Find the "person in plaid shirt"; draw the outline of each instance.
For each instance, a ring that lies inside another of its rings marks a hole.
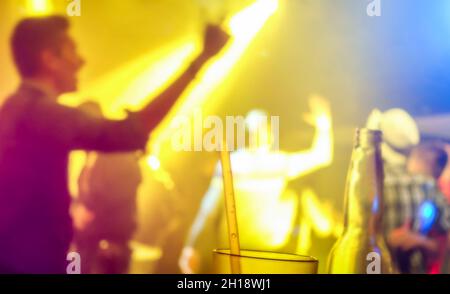
[[[447,159],[436,146],[425,146],[416,147],[419,142],[419,132],[416,124],[411,116],[401,109],[392,109],[382,113],[375,110],[369,118],[368,127],[383,131],[384,137],[382,148],[385,175],[384,190],[384,203],[383,228],[394,259],[400,272],[405,273],[437,272],[440,263],[436,262],[441,256],[442,246],[445,242],[442,238],[450,228],[450,218],[448,205],[438,187],[436,180],[442,171]],[[409,160],[407,155],[412,150]]]

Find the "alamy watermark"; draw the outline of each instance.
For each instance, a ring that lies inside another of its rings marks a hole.
[[[79,253],[75,252],[71,252],[67,254],[66,260],[69,262],[66,268],[66,273],[69,274],[81,274],[81,257]]]
[[[366,12],[368,16],[373,17],[377,17],[381,16],[381,0],[370,0],[370,2],[367,6]]]
[[[77,17],[81,16],[81,0],[68,0],[69,2],[68,6],[67,4],[66,12],[69,17]]]
[[[231,151],[247,148],[254,149],[265,147],[275,150],[279,150],[279,116],[268,116],[261,112],[252,111],[247,117],[239,116],[226,116],[224,121],[220,116],[211,115],[204,117],[201,109],[195,109],[190,116],[185,115],[177,116],[170,126],[174,132],[171,138],[171,145],[174,151],[220,151],[224,150]]]
[[[366,261],[369,262],[366,268],[366,273],[369,274],[380,274],[381,272],[381,257],[379,253],[375,252],[369,252],[366,257]]]

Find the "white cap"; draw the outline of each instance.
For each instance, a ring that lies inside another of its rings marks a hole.
[[[399,161],[404,161],[404,156],[403,156],[388,146],[389,145],[399,150],[406,150],[417,145],[420,140],[420,135],[417,124],[410,114],[404,110],[399,108],[395,108],[382,112],[377,109],[373,110],[368,119],[366,126],[370,129],[379,130],[383,132],[383,140],[388,144],[383,144],[382,147],[383,157],[388,161],[394,163],[403,163]]]

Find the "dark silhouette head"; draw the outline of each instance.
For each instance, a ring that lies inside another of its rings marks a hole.
[[[59,94],[77,90],[77,74],[84,62],[77,52],[75,43],[68,33],[70,25],[67,19],[62,16],[50,16],[46,17],[37,17],[22,19],[15,28],[11,40],[11,47],[15,63],[20,75],[24,79],[29,79],[36,78],[48,81]]]

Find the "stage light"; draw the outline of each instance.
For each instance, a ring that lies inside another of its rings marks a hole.
[[[277,11],[278,7],[278,0],[261,0],[256,2],[250,7],[246,9],[234,16],[230,21],[228,25],[233,36],[233,37],[241,39],[252,39],[269,17]]]
[[[26,5],[26,12],[32,16],[46,15],[49,14],[53,12],[53,4],[51,0],[27,0]]]
[[[159,159],[155,156],[154,155],[150,155],[147,159],[147,162],[151,169],[155,171],[159,169],[160,167],[160,163]]]

